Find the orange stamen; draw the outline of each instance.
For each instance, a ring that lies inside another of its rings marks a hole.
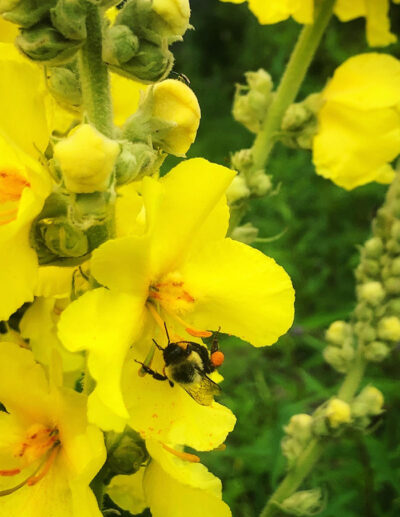
[[[180,451],[178,451],[170,447],[163,443],[162,444],[163,448],[172,454],[181,459],[194,463],[199,463],[201,459],[197,456],[193,454],[187,453]]]
[[[206,338],[212,336],[212,332],[197,329],[192,326],[191,326],[175,313],[169,310],[165,305],[161,304],[162,308],[174,319],[181,325],[184,327],[186,332],[191,335],[195,337],[202,337]]]
[[[13,476],[19,474],[21,471],[21,469],[17,468],[13,469],[5,470],[0,470],[0,476]]]
[[[38,475],[30,477],[27,481],[27,486],[32,486],[39,482],[46,475],[50,469],[57,455],[58,451],[58,447],[56,445],[52,450],[44,465],[42,470]]]

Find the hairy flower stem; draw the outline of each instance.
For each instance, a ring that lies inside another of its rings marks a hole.
[[[86,41],[79,53],[79,60],[80,76],[84,108],[88,116],[90,121],[100,132],[109,137],[113,137],[112,108],[109,77],[108,70],[102,59],[102,23],[99,8],[91,3],[87,2],[87,17],[86,21],[87,37]]]
[[[305,76],[331,17],[335,0],[322,0],[319,5],[317,4],[314,23],[311,25],[305,25],[294,48],[281,81],[262,128],[258,134],[253,145],[252,151],[253,159],[253,170],[257,171],[265,168],[272,149],[276,141],[275,135],[279,131],[283,117],[287,109],[295,100]]]

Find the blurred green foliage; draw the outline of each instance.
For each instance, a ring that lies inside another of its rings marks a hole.
[[[276,196],[254,202],[246,218],[259,228],[261,237],[270,237],[287,230],[279,240],[259,245],[260,249],[277,260],[291,275],[296,291],[296,322],[290,333],[271,349],[255,349],[232,338],[225,340],[222,345],[226,354],[226,365],[221,369],[224,377],[222,402],[231,408],[238,417],[237,427],[228,439],[226,451],[202,454],[202,461],[223,480],[225,500],[231,505],[233,517],[256,517],[285,472],[285,462],[280,450],[283,428],[292,414],[310,411],[335,392],[341,378],[322,361],[324,329],[332,320],[348,317],[354,303],[353,270],[358,261],[357,246],[369,236],[371,220],[382,201],[386,188],[375,183],[348,193],[316,175],[308,152],[289,150],[277,144],[268,171],[281,186]],[[235,82],[242,82],[244,72],[264,66],[278,83],[300,29],[299,25],[291,21],[265,27],[260,26],[245,5],[235,5],[214,0],[191,0],[193,30],[186,35],[183,43],[175,44],[176,72],[188,76],[202,108],[202,121],[197,140],[188,156],[201,156],[228,166],[231,152],[250,146],[254,137],[232,119],[230,111]],[[370,367],[364,382],[373,384],[383,391],[386,401],[385,412],[368,435],[353,433],[328,445],[324,456],[303,488],[321,486],[327,495],[327,506],[321,517],[394,517],[400,515],[400,426],[399,351],[383,365]],[[370,51],[365,42],[363,19],[344,24],[333,19],[304,84],[299,99],[322,88],[337,66],[352,55]],[[392,6],[393,32],[400,34],[400,6]],[[399,56],[400,44],[381,50]],[[171,158],[166,167],[175,163]]]

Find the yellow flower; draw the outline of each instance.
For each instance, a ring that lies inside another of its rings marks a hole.
[[[202,465],[181,459],[179,451],[170,446],[166,447],[154,440],[147,440],[146,445],[149,453],[152,458],[150,464],[133,475],[129,476],[115,476],[106,491],[117,505],[135,514],[141,512],[148,506],[153,517],[175,517],[183,515],[189,515],[193,517],[202,517],[207,514],[213,517],[231,517],[230,508],[222,501],[222,488],[220,480],[214,476]]]
[[[345,22],[360,17],[366,17],[366,34],[369,46],[385,46],[396,41],[396,36],[390,32],[389,6],[390,0],[336,0],[334,11],[340,20]],[[399,0],[394,0],[394,3],[399,3]]]
[[[0,41],[2,42],[6,42],[13,43],[15,39],[19,33],[17,25],[14,24],[5,20],[0,16]]]
[[[389,55],[370,53],[356,56],[349,59],[336,70],[333,77],[322,93],[325,103],[318,115],[318,131],[313,142],[313,160],[318,174],[349,190],[372,181],[388,183],[395,177],[390,162],[398,156],[400,148],[400,115],[398,108],[400,101],[400,61]]]
[[[360,17],[366,17],[366,34],[369,46],[385,46],[391,44],[397,40],[396,36],[390,32],[389,5],[389,0],[336,0],[334,8],[334,12],[341,21],[345,22]],[[261,24],[273,24],[285,20],[291,16],[298,22],[304,24],[311,24],[314,20],[314,6],[315,0],[248,0],[249,9],[255,14]],[[246,0],[220,0],[224,2],[228,2],[237,4],[246,2]],[[399,4],[400,0],[392,0]]]
[[[110,176],[113,170],[116,158],[119,153],[120,148],[118,143],[104,136],[89,124],[82,124],[67,138],[57,143],[54,148],[54,158],[62,173],[66,188],[71,192],[80,193],[88,193],[107,190],[110,180]]]
[[[298,23],[309,24],[313,22],[314,0],[271,0],[267,1],[263,0],[248,0],[249,8],[256,16],[261,24],[273,24],[288,19],[291,15]],[[246,0],[220,0],[224,2],[238,3],[244,3]]]
[[[64,311],[59,324],[59,335],[66,348],[72,351],[87,350],[89,354],[88,367],[97,384],[89,402],[100,416],[101,408],[125,421],[130,418],[121,393],[121,372],[129,347],[143,339],[147,339],[147,346],[138,349],[141,361],[150,347],[156,323],[163,329],[163,321],[179,335],[202,337],[211,334],[200,329],[216,330],[220,327],[222,332],[235,335],[257,346],[272,345],[290,326],[293,319],[294,292],[288,274],[270,258],[244,244],[224,238],[228,227],[229,213],[224,194],[234,175],[233,171],[202,159],[193,159],[181,163],[159,182],[148,177],[143,180],[142,193],[145,206],[146,228],[142,235],[129,236],[109,241],[95,251],[91,263],[91,273],[104,286],[84,295],[73,303]]]
[[[61,517],[102,517],[95,498],[90,489],[89,484],[104,462],[106,453],[101,432],[86,422],[86,399],[83,395],[59,386],[59,380],[55,375],[48,381],[42,368],[34,361],[32,353],[10,343],[2,343],[0,349],[0,399],[8,411],[0,413],[1,444],[0,465],[0,517],[39,517],[54,515]]]
[[[163,25],[167,25],[166,35],[183,36],[189,26],[190,10],[189,0],[153,0],[152,8],[163,21]],[[162,35],[162,27],[160,27]]]

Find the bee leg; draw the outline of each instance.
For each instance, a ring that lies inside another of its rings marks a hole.
[[[151,375],[154,379],[162,381],[169,380],[167,376],[159,373],[147,366],[143,363],[139,361],[135,360],[139,365],[140,363],[142,367],[145,372]]]
[[[174,383],[170,380],[168,379],[170,387],[173,388],[174,387]]]

